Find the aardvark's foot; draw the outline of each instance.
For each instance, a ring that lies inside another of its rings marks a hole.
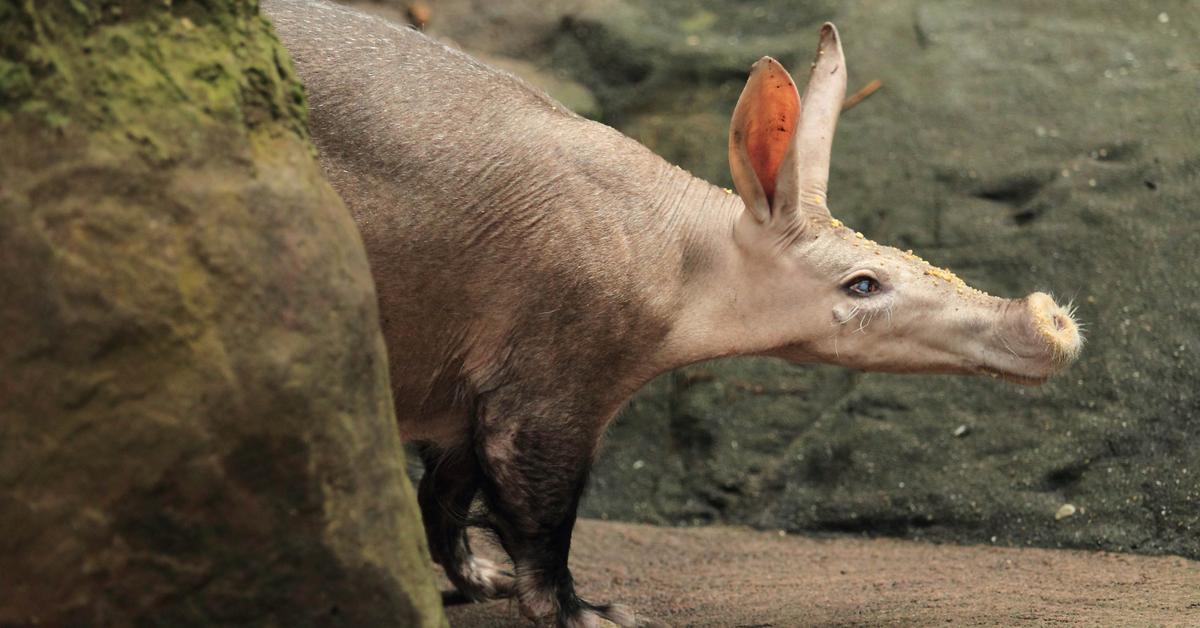
[[[491,560],[473,555],[468,555],[453,571],[447,570],[447,574],[455,585],[457,591],[453,593],[443,594],[443,601],[448,604],[472,602],[513,597],[515,593],[513,574],[503,569]]]

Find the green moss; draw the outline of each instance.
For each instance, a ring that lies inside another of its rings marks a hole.
[[[4,107],[11,102],[20,102],[28,98],[33,91],[33,81],[27,67],[0,58],[0,108]]]
[[[238,121],[250,132],[288,132],[305,139],[306,108],[302,89],[279,43],[253,4],[218,3],[225,11],[191,3],[165,3],[154,10],[133,2],[104,5],[105,9],[92,9],[81,3],[43,5],[27,2],[19,5],[10,1],[0,6],[0,14],[9,16],[1,32],[9,41],[0,58],[0,110],[33,114],[48,126],[58,128],[73,121],[119,142],[131,132],[149,158],[158,161],[183,157],[191,149],[189,136],[162,136],[163,129],[179,128],[160,118],[181,116],[192,122],[225,124]]]

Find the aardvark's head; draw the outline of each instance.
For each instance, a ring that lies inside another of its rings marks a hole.
[[[1082,340],[1072,314],[1041,292],[1013,300],[993,297],[971,288],[949,271],[934,267],[913,254],[873,243],[832,217],[825,202],[832,138],[845,93],[846,66],[836,28],[826,23],[821,31],[817,56],[802,100],[789,74],[775,60],[765,57],[756,63],[734,113],[729,138],[729,155],[734,183],[746,209],[733,225],[742,277],[754,277],[736,290],[745,321],[772,327],[770,340],[759,336],[756,351],[799,361],[831,362],[865,370],[993,374],[1022,383],[1040,383],[1070,363],[1079,353]]]

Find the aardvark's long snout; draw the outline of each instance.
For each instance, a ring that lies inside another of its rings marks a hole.
[[[1078,357],[1083,341],[1077,324],[1069,310],[1055,303],[1048,294],[1037,292],[1019,300],[1012,301],[1007,308],[998,332],[1001,340],[1012,355],[1011,363],[994,370],[1000,375],[1018,382],[1033,384],[1039,383],[1066,367]]]

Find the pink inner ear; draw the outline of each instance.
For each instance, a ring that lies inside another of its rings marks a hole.
[[[756,92],[750,101],[752,108],[747,117],[747,123],[745,147],[751,164],[764,191],[769,205],[773,205],[776,186],[780,166],[787,152],[799,118],[800,102],[795,86],[788,74],[779,67],[769,66],[765,70],[766,74],[757,84]]]

